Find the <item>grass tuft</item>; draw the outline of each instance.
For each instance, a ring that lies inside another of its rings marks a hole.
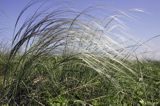
[[[140,104],[144,105],[149,104],[158,104],[160,94],[158,92],[160,79],[158,79],[159,72],[158,63],[150,62],[144,62],[135,58],[133,53],[129,49],[134,50],[138,48],[129,44],[131,43],[127,43],[119,36],[120,32],[126,33],[120,28],[124,27],[124,23],[118,23],[124,14],[118,12],[112,16],[108,16],[104,21],[92,16],[87,9],[81,12],[77,12],[69,10],[40,11],[39,9],[30,17],[19,26],[21,19],[27,10],[33,4],[30,4],[24,8],[18,17],[15,26],[15,35],[13,39],[11,49],[6,56],[0,56],[0,64],[1,62],[0,69],[4,72],[0,76],[5,77],[0,79],[1,86],[3,83],[2,91],[0,94],[0,103],[4,105],[6,104],[11,105],[40,105],[44,106],[47,105],[51,106],[58,105],[128,105],[136,105]],[[3,63],[3,57],[6,61]]]

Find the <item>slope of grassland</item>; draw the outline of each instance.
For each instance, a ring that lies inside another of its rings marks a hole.
[[[143,62],[135,61],[130,62],[130,66],[139,74],[139,79],[135,78],[134,80],[124,76],[123,74],[118,72],[116,73],[112,73],[112,77],[114,77],[120,85],[120,88],[116,84],[114,85],[111,81],[100,75],[92,69],[86,66],[82,65],[81,60],[75,58],[68,63],[58,66],[54,66],[55,61],[65,60],[63,58],[57,57],[45,57],[40,60],[35,65],[32,69],[28,68],[30,72],[23,76],[22,81],[18,86],[16,94],[10,94],[15,89],[11,87],[15,87],[15,82],[9,83],[12,85],[9,85],[4,88],[4,86],[1,86],[1,99],[1,104],[19,104],[28,105],[26,104],[35,105],[65,105],[96,105],[100,106],[105,105],[105,106],[110,105],[117,105],[121,106],[130,105],[149,105],[158,106],[160,98],[160,91],[159,93],[160,85],[160,62],[156,61],[147,61]],[[14,101],[9,102],[7,98],[12,98],[13,96]],[[1,85],[3,80],[2,78],[3,74],[1,74]],[[17,76],[12,76],[13,79],[18,76],[14,73]],[[14,65],[11,70],[15,68]],[[2,73],[2,68],[1,71]]]

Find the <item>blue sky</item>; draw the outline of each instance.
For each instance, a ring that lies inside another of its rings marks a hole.
[[[156,35],[160,34],[160,0],[46,0],[50,2],[50,6],[54,7],[59,6],[67,6],[73,8],[77,10],[82,10],[90,6],[99,5],[104,5],[112,7],[124,11],[134,8],[136,8],[144,10],[147,13],[138,14],[138,17],[136,21],[129,21],[127,24],[131,30],[132,35],[139,39],[146,40]],[[0,0],[0,39],[6,41],[10,41],[12,36],[13,28],[15,21],[18,15],[23,8],[30,0]],[[160,38],[157,38],[149,43],[151,46],[151,48],[157,51],[160,51],[160,46],[159,48],[160,42]],[[45,0],[40,0],[43,1],[47,1]],[[28,11],[31,12],[32,12],[32,10]]]

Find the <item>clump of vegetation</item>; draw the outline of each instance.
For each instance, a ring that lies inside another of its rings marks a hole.
[[[43,11],[38,11],[38,10],[19,27],[19,22],[24,13],[30,6],[29,4],[19,15],[15,25],[15,35],[13,40],[11,49],[7,55],[1,53],[0,58],[0,69],[2,73],[0,79],[1,86],[0,97],[0,103],[3,105],[48,105],[46,106],[71,105],[96,105],[100,106],[115,105],[156,105],[158,106],[160,98],[159,88],[160,90],[160,81],[159,77],[160,73],[159,62],[151,61],[147,61],[133,60],[134,56],[128,49],[130,45],[127,45],[116,37],[114,32],[118,33],[117,25],[118,26],[122,27],[122,25],[117,23],[117,16],[124,16],[121,11],[118,15],[107,18],[106,22],[97,19],[89,14],[87,9],[81,12],[59,10],[55,10],[51,12]],[[113,24],[115,20],[116,24]],[[113,33],[113,36],[109,35]]]

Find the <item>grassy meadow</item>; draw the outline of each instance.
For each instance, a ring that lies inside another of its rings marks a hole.
[[[108,16],[105,22],[102,20],[97,19],[89,14],[87,10],[80,12],[60,10],[46,11],[36,11],[20,25],[19,24],[25,13],[30,6],[26,6],[22,11],[18,17],[15,25],[14,36],[12,43],[6,51],[5,48],[5,44],[3,49],[0,48],[0,104],[3,106],[74,106],[160,106],[160,61],[142,58],[136,55],[136,50],[144,43],[142,43],[136,45],[125,42],[118,37],[112,37],[116,34],[122,34],[115,30],[118,26],[122,27],[121,23],[114,23],[118,18],[119,15],[125,16],[126,15],[121,13],[114,17]],[[123,32],[122,36],[125,36]]]

